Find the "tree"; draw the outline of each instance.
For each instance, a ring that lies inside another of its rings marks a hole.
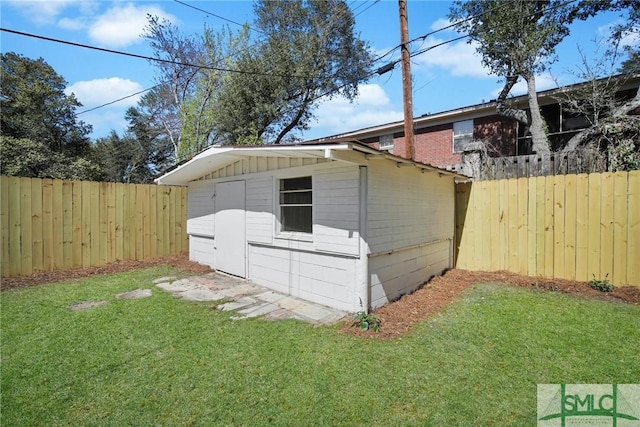
[[[617,95],[619,90],[629,78],[636,78],[640,70],[638,56],[639,51],[637,46],[622,46],[624,52],[628,57],[621,64],[616,73],[603,69],[602,64],[609,59],[613,64],[617,61],[620,49],[625,38],[640,35],[640,3],[628,0],[614,0],[609,2],[596,2],[599,8],[621,12],[625,15],[623,20],[613,28],[609,40],[610,48],[601,61],[591,67],[583,57],[583,69],[580,77],[586,82],[582,89],[566,94],[564,104],[567,109],[587,117],[590,121],[590,127],[578,133],[569,140],[563,150],[564,154],[583,147],[598,155],[603,156],[608,169],[612,171],[621,170],[640,169],[640,117],[632,113],[640,108],[640,88],[635,89],[635,94],[621,101]],[[587,7],[593,5],[588,2]]]
[[[329,97],[341,94],[352,100],[357,94],[358,86],[368,75],[370,56],[365,44],[354,33],[354,18],[344,0],[298,0],[284,2],[258,1],[255,6],[256,20],[254,27],[265,36],[251,45],[247,26],[235,35],[227,31],[214,34],[206,28],[201,38],[185,38],[169,23],[151,17],[146,34],[157,56],[173,63],[159,65],[159,86],[144,97],[140,105],[151,120],[163,127],[173,142],[178,159],[189,157],[212,143],[237,144],[278,143],[293,138],[292,132],[307,129],[315,106],[322,95]]]
[[[2,71],[0,75],[0,132],[2,155],[2,173],[6,174],[47,178],[76,179],[92,179],[99,168],[87,158],[91,151],[91,145],[88,136],[92,127],[77,119],[75,109],[81,105],[74,95],[66,95],[64,91],[66,84],[65,80],[41,58],[35,60],[11,52],[1,55]]]
[[[161,20],[157,17],[149,16],[144,36],[150,43],[156,57],[169,62],[154,62],[158,69],[157,84],[155,88],[144,96],[139,103],[138,110],[147,116],[151,122],[167,136],[173,145],[175,158],[179,160],[189,157],[211,144],[215,139],[215,129],[213,101],[220,86],[221,75],[215,66],[220,64],[235,42],[232,34],[225,30],[215,35],[206,25],[201,36],[183,36],[177,27],[166,20]]]
[[[532,138],[532,151],[541,154],[549,154],[550,150],[545,131],[545,125],[539,109],[536,92],[535,75],[545,70],[554,59],[555,48],[569,33],[569,26],[575,19],[585,19],[599,11],[599,7],[571,3],[559,0],[515,0],[511,1],[499,0],[472,0],[466,2],[456,1],[452,7],[449,16],[450,20],[459,22],[455,28],[470,35],[470,40],[478,43],[478,51],[482,56],[482,62],[491,72],[503,78],[506,82],[497,99],[497,113],[515,119],[527,126]],[[511,90],[520,77],[527,83],[529,111],[514,108],[510,106],[507,98]]]
[[[280,143],[297,130],[305,130],[313,116],[313,110],[321,96],[331,97],[340,94],[351,100],[358,94],[358,85],[368,77],[371,57],[366,45],[354,32],[355,20],[345,1],[339,0],[321,1],[317,0],[277,2],[258,0],[254,8],[256,18],[255,27],[265,35],[264,41],[254,49],[245,51],[236,62],[236,67],[246,73],[228,75],[218,104],[220,131],[228,135],[227,139],[231,142],[239,140]]]

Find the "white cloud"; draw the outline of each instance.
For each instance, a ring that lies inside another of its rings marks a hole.
[[[70,8],[78,8],[82,15],[89,15],[95,12],[99,7],[99,2],[92,0],[5,0],[2,2],[19,10],[29,21],[38,25],[55,24],[59,15]],[[73,29],[63,26],[68,22],[64,19],[62,28]]]
[[[433,31],[439,30],[450,25],[451,25],[451,21],[445,18],[440,18],[433,23],[430,28]],[[444,31],[455,31],[455,28],[451,28]]]
[[[640,27],[634,27],[633,30],[624,32],[620,41],[619,47],[636,47],[640,42]],[[603,26],[598,27],[597,31],[598,35],[608,43],[609,43],[609,38],[613,32],[615,27],[618,25],[625,24],[621,21],[615,21]]]
[[[94,41],[104,46],[115,47],[121,48],[139,41],[144,28],[147,24],[147,14],[152,15],[175,22],[176,18],[165,12],[161,8],[154,6],[138,6],[132,3],[123,4],[111,8],[98,18],[89,28],[89,37]]]
[[[359,86],[359,94],[353,103],[342,97],[337,97],[321,103],[316,111],[317,120],[312,129],[321,128],[327,132],[324,136],[329,136],[328,133],[336,134],[343,133],[367,127],[400,120],[403,116],[402,110],[394,110],[390,100],[382,87],[376,84],[364,84]]]
[[[65,9],[73,5],[76,5],[83,2],[87,2],[87,0],[57,0],[53,1],[49,0],[36,0],[32,1],[18,0],[6,0],[5,3],[15,8],[20,10],[22,14],[32,22],[41,25],[54,23],[58,15]]]
[[[488,70],[481,64],[481,55],[476,52],[476,42],[469,44],[464,41],[441,45],[414,58],[418,70],[422,68],[439,68],[449,72],[452,76],[461,77],[480,77],[485,78],[490,77]],[[434,39],[429,39],[429,44],[424,47],[433,46],[446,40]]]
[[[77,99],[82,103],[85,108],[90,108],[105,104],[140,91],[143,89],[139,83],[126,79],[115,77],[112,78],[98,79],[76,82],[65,89],[66,94],[74,93]],[[112,108],[122,109],[136,104],[141,95],[137,95],[112,104]]]
[[[58,21],[58,27],[68,30],[80,30],[86,27],[86,23],[84,19],[80,18],[74,19],[64,17]]]

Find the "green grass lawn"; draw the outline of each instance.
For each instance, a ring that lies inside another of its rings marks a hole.
[[[115,293],[149,287],[154,278],[176,272],[155,268],[24,289],[1,292],[2,426],[122,425],[292,425],[428,425],[439,426],[536,425],[536,383],[636,383],[640,377],[640,307],[488,284],[476,285],[440,313],[419,323],[408,335],[393,341],[366,339],[340,334],[337,327],[317,327],[296,321],[230,320],[231,313],[214,310],[211,304],[183,301],[153,287],[153,297],[137,300],[114,299]],[[110,304],[85,311],[70,311],[67,306],[85,300],[107,300]]]

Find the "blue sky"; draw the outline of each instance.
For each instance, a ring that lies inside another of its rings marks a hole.
[[[183,1],[212,13],[206,14],[174,1],[164,1],[2,0],[0,4],[0,21],[3,28],[143,55],[152,55],[149,46],[140,36],[146,23],[146,15],[150,14],[170,19],[185,34],[200,34],[205,23],[216,31],[227,25],[235,31],[240,27],[219,17],[240,23],[253,21],[253,4],[249,1]],[[12,51],[33,59],[41,57],[68,81],[68,91],[74,93],[83,104],[78,113],[153,86],[156,69],[147,61],[0,32],[0,48],[3,53]],[[413,91],[413,115],[418,116],[476,104],[495,98],[501,87],[499,77],[488,75],[473,47],[463,40],[438,47],[412,59]],[[308,139],[333,135],[402,119],[401,71],[398,64],[393,71],[361,84],[359,98],[352,104],[338,97],[322,102],[316,112],[317,119],[302,137]],[[572,25],[570,36],[558,48],[558,59],[549,72],[537,77],[537,83],[540,90],[577,82],[578,68],[582,65],[579,50],[589,58],[598,58],[606,49],[605,40],[611,25],[621,19],[615,14],[609,13]],[[394,0],[350,0],[349,5],[356,16],[357,30],[376,54],[385,53],[399,44],[398,2]],[[451,2],[443,1],[416,1],[408,0],[409,36],[415,38],[448,24],[446,17]],[[79,115],[80,119],[93,126],[93,138],[105,136],[113,129],[122,134],[127,124],[123,114],[128,107],[135,104],[139,97],[132,97],[112,105]],[[443,31],[410,46],[413,51],[457,37],[457,32]],[[511,94],[524,94],[524,85],[518,85]],[[400,53],[397,49],[387,60],[397,59]]]

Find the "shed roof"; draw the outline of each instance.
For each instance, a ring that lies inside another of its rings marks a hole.
[[[311,142],[291,144],[252,146],[213,146],[198,154],[188,161],[165,173],[154,181],[158,184],[173,185],[185,185],[189,182],[199,178],[214,170],[219,169],[240,160],[255,156],[281,158],[317,158],[334,159],[332,152],[347,151],[356,151],[375,158],[381,157],[403,164],[416,166],[426,171],[431,171],[459,178],[468,178],[463,175],[423,163],[399,157],[358,142],[346,140],[332,140],[334,141]]]

